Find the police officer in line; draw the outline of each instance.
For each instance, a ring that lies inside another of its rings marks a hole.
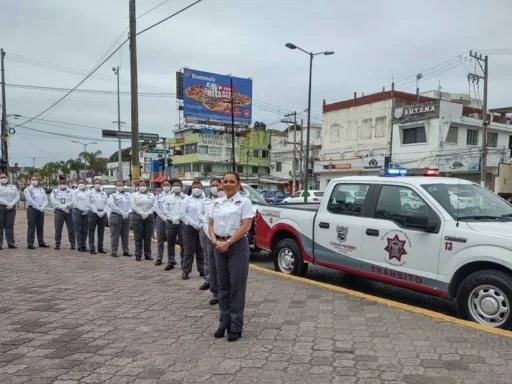
[[[123,181],[116,181],[116,192],[109,195],[108,204],[111,212],[108,219],[111,236],[111,256],[116,258],[119,246],[119,239],[121,236],[121,242],[123,251],[123,255],[128,257],[132,256],[129,252],[129,234],[131,222],[131,192],[124,192],[124,185]]]
[[[89,191],[86,189],[85,180],[80,178],[78,181],[78,188],[73,194],[73,214],[72,212],[74,230],[75,230],[78,252],[87,252],[87,248],[86,244],[88,232],[88,217],[90,205]]]
[[[143,251],[145,260],[154,260],[151,256],[151,246],[154,228],[155,195],[147,191],[146,181],[142,180],[138,184],[138,191],[132,194],[131,198],[132,220],[132,225],[135,242],[135,256],[137,261],[140,261],[142,256]]]
[[[46,248],[50,247],[44,243],[44,215],[45,209],[48,204],[48,199],[45,190],[40,186],[36,176],[32,176],[30,180],[30,185],[24,191],[26,202],[28,203],[27,214],[28,227],[27,232],[27,241],[28,249],[34,250],[35,233],[37,232],[38,247]]]
[[[182,275],[182,279],[187,280],[192,269],[193,262],[195,255],[196,259],[197,268],[201,277],[204,277],[204,255],[199,238],[199,232],[202,226],[202,219],[201,212],[204,201],[202,183],[198,180],[194,180],[192,184],[192,192],[191,196],[187,196],[183,201],[180,208],[180,219],[183,224],[183,243],[185,250]]]
[[[178,179],[171,179],[171,191],[172,193],[167,196],[164,205],[164,215],[166,219],[166,237],[170,251],[168,264],[165,268],[166,271],[174,269],[176,264],[175,249],[177,243],[180,247],[180,260],[182,269],[183,269],[184,255],[184,250],[182,232],[182,224],[180,218],[180,213],[181,205],[187,196],[182,191],[182,182]]]
[[[201,245],[204,253],[205,264],[205,282],[198,289],[205,290],[209,288],[213,296],[209,303],[210,305],[214,305],[218,303],[218,295],[217,272],[215,261],[214,249],[213,244],[210,239],[209,230],[209,219],[213,203],[219,198],[224,197],[224,194],[222,184],[222,180],[215,178],[210,181],[210,196],[205,199],[202,209],[203,223],[200,234]]]
[[[98,253],[105,254],[104,247],[104,235],[107,219],[105,210],[108,202],[108,197],[107,193],[101,190],[101,180],[95,179],[93,183],[94,188],[89,193],[90,202],[88,218],[89,244],[90,253],[94,254]],[[97,229],[98,244],[96,253],[95,243],[95,235]]]
[[[157,260],[155,263],[156,267],[162,265],[162,263],[166,238],[166,223],[167,221],[164,212],[164,206],[167,196],[172,193],[171,188],[171,182],[168,180],[164,180],[162,183],[162,192],[155,197],[155,203],[154,207],[156,215],[157,242]],[[167,244],[167,253],[168,265],[171,265],[172,260],[171,257],[171,246],[169,242]]]
[[[4,230],[7,243],[9,249],[16,249],[14,234],[14,225],[16,214],[16,206],[21,197],[17,187],[12,184],[8,184],[8,179],[6,173],[0,173],[0,250],[2,249],[3,245]]]
[[[215,338],[223,338],[227,329],[228,335],[228,341],[236,341],[242,336],[243,322],[243,317],[245,306],[250,250],[246,234],[250,228],[253,215],[252,204],[250,200],[239,193],[241,186],[239,173],[234,172],[226,172],[223,178],[225,197],[217,200],[213,204],[209,221],[209,230],[215,253],[218,282],[218,294],[220,314],[219,328],[214,334]]]
[[[55,243],[55,250],[59,250],[61,246],[62,233],[65,222],[68,235],[68,239],[71,246],[71,250],[74,250],[76,245],[76,240],[73,223],[72,214],[72,196],[74,191],[68,187],[65,176],[59,176],[59,186],[52,191],[50,195],[50,200],[54,211]]]

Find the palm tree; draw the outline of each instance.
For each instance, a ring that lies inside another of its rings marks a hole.
[[[79,154],[80,159],[84,161],[88,168],[94,172],[95,174],[98,170],[99,166],[98,161],[102,154],[102,151],[99,150],[95,152],[83,152]]]
[[[58,162],[59,166],[59,169],[61,173],[65,176],[68,176],[70,172],[70,168],[67,162],[61,161]]]
[[[72,171],[76,172],[77,176],[80,175],[80,171],[82,170],[84,166],[81,160],[79,159],[71,159],[66,162],[66,164],[71,172]]]

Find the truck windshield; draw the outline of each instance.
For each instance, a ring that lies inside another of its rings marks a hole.
[[[425,184],[421,186],[455,219],[473,219],[478,220],[480,216],[483,219],[487,217],[512,217],[512,206],[500,197],[481,186],[477,184]]]

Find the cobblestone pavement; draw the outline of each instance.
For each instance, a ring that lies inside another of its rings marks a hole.
[[[26,224],[24,212],[19,211],[16,230],[19,250],[0,250],[0,383],[61,383],[135,383],[146,384],[201,383],[273,384],[280,383],[439,384],[512,383],[512,339],[436,320],[302,283],[250,270],[245,331],[242,339],[235,343],[214,339],[212,334],[217,326],[217,309],[208,305],[209,294],[197,290],[202,280],[196,275],[187,281],[180,280],[180,271],[166,272],[149,262],[137,262],[132,258],[113,259],[109,256],[81,254],[67,250],[67,243],[60,252],[49,249],[26,250],[24,242]],[[47,225],[47,239],[51,237],[51,224]],[[54,220],[48,215],[48,224]]]

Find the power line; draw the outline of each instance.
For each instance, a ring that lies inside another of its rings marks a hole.
[[[42,86],[28,85],[22,84],[7,84],[6,82],[6,87],[24,89],[46,91],[57,91],[68,92],[73,89],[67,88],[54,87]],[[77,89],[73,92],[80,93],[96,94],[109,95],[113,95],[117,96],[117,92],[115,91],[92,89]],[[170,92],[166,93],[162,92],[139,92],[139,96],[154,97],[175,97],[177,93]],[[120,92],[121,95],[130,95],[130,92]]]
[[[113,140],[104,139],[93,137],[86,137],[82,136],[72,135],[61,133],[51,132],[31,127],[24,126],[23,129],[26,129],[31,131],[43,133],[56,136],[71,138],[76,139],[93,140],[97,141],[114,142]]]
[[[151,29],[168,20],[172,18],[194,6],[202,1],[203,0],[197,0],[197,1],[169,16],[141,31],[136,34],[137,36]]]
[[[137,20],[145,16],[155,10],[169,2],[171,0],[164,0],[164,1],[160,3],[146,12],[136,18]]]

